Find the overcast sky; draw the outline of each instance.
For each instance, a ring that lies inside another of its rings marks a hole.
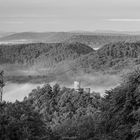
[[[140,31],[140,0],[0,0],[0,31],[10,31],[14,32],[27,31],[77,31],[82,30],[86,31],[103,30],[112,30],[135,31]]]

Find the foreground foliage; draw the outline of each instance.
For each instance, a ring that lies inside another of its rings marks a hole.
[[[43,140],[68,140],[72,139],[77,140],[138,140],[140,137],[140,74],[140,70],[138,69],[126,75],[121,85],[109,91],[106,91],[105,97],[100,97],[99,93],[94,93],[90,94],[82,91],[77,92],[73,89],[66,88],[62,88],[56,83],[52,88],[48,83],[41,88],[39,87],[31,92],[28,97],[25,98],[23,102],[7,103],[2,103],[0,110],[0,139],[3,140]]]
[[[0,139],[3,140],[35,140],[46,139],[50,139],[51,135],[51,131],[49,129],[45,124],[41,118],[41,115],[32,108],[30,104],[27,104],[27,102],[20,102],[16,101],[14,104],[10,103],[5,103],[5,102],[0,104]]]

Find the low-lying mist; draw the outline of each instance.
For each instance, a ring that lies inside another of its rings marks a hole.
[[[22,101],[26,95],[27,97],[28,95],[31,91],[39,86],[43,86],[40,84],[36,84],[26,83],[22,84],[14,83],[7,83],[5,87],[4,86],[4,90],[3,99],[7,101],[13,102],[17,100]]]
[[[121,79],[119,75],[113,75],[105,74],[97,72],[92,74],[86,74],[82,72],[77,73],[71,72],[65,72],[67,73],[56,74],[52,75],[54,76],[54,80],[49,81],[49,80],[44,81],[45,77],[37,81],[39,82],[34,81],[34,79],[31,83],[31,81],[21,82],[15,81],[17,82],[8,82],[4,88],[4,100],[9,101],[21,100],[30,93],[33,89],[37,88],[37,86],[41,86],[46,83],[51,83],[49,84],[53,85],[56,83],[57,83],[62,87],[66,87],[73,88],[74,86],[74,81],[80,81],[81,83],[81,88],[91,88],[91,92],[93,91],[101,93],[101,95],[104,95],[105,91],[115,87],[120,84]],[[47,80],[47,77],[46,78]]]
[[[73,88],[73,85],[74,81],[80,81],[81,83],[81,88],[91,88],[91,91],[100,92],[98,93],[104,94],[105,90],[108,90],[117,86],[117,84],[118,86],[121,80],[121,77],[118,75],[113,75],[105,74],[105,75],[101,73],[87,74],[82,73],[75,75],[75,74],[70,76],[67,74],[66,74],[62,76],[56,78],[58,79],[55,81],[61,85],[68,87]]]

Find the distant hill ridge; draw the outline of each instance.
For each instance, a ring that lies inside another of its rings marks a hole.
[[[45,32],[41,33],[37,32],[23,32],[19,33],[11,34],[7,36],[5,36],[0,38],[0,42],[8,42],[21,43],[19,42],[28,43],[26,42],[35,43],[39,42],[46,43],[59,43],[66,42],[70,43],[77,42],[82,43],[89,46],[93,48],[99,48],[103,46],[112,42],[112,43],[120,41],[124,41],[131,42],[139,41],[140,39],[140,35],[134,35],[118,33],[108,33],[102,32],[104,33],[98,32],[100,33],[96,32]]]

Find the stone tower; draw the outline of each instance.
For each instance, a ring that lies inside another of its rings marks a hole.
[[[74,87],[75,91],[79,91],[81,89],[81,85],[79,81],[74,81]]]

